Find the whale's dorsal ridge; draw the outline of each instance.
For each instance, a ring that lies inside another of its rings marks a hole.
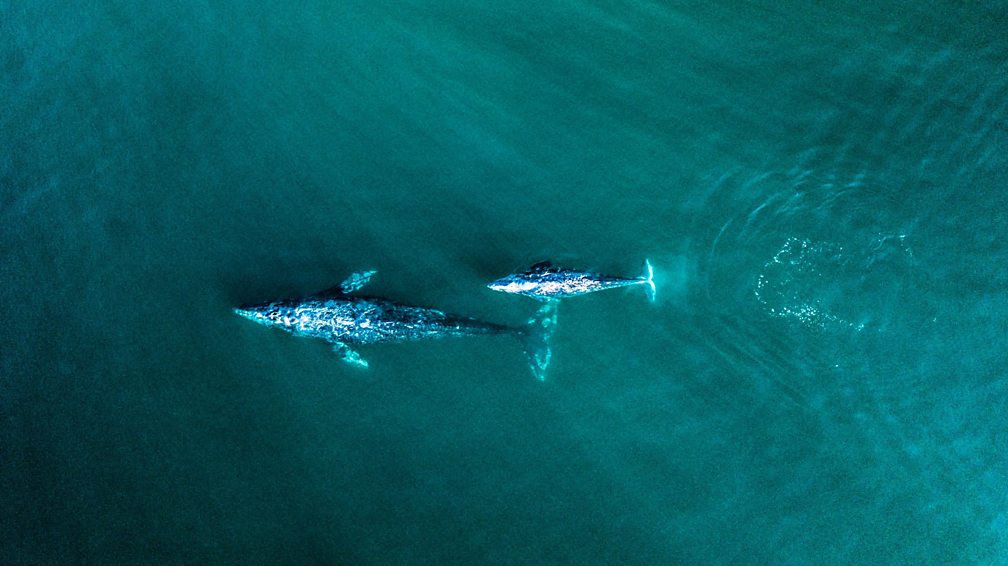
[[[554,269],[551,261],[546,260],[535,264],[530,267],[529,271],[530,273],[545,272]]]

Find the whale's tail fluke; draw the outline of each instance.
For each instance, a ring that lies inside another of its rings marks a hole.
[[[522,330],[520,336],[532,372],[537,379],[544,382],[546,375],[546,371],[550,363],[552,354],[551,343],[556,327],[557,313],[556,315],[557,301],[551,301],[544,304],[533,316]]]
[[[648,259],[645,259],[642,276],[639,278],[644,286],[645,291],[650,301],[654,303],[656,296],[656,287],[653,280],[653,268]]]

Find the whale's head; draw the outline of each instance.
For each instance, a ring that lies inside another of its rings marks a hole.
[[[267,326],[278,326],[283,327],[288,326],[286,308],[278,303],[267,303],[269,304],[250,305],[246,305],[233,309],[233,312],[239,316]]]
[[[519,275],[509,275],[509,276],[496,280],[488,284],[487,287],[496,291],[515,294],[526,294],[532,291],[537,287],[537,283],[529,280]]]

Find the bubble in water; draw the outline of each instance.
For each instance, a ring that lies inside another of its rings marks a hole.
[[[756,280],[754,294],[759,303],[774,317],[795,320],[806,326],[823,330],[843,328],[861,332],[872,317],[871,292],[866,286],[878,277],[890,277],[894,271],[886,266],[897,260],[912,261],[913,255],[904,235],[879,235],[857,253],[840,244],[792,237],[788,239],[769,261],[765,263]]]

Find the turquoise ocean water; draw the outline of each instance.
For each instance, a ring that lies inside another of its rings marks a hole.
[[[1006,420],[1008,304],[1008,6],[1000,2],[719,2],[270,2],[0,2],[0,446],[0,563],[839,563],[1008,563],[1008,424]],[[501,336],[360,348],[371,370],[346,368],[323,344],[255,326],[230,314],[233,305],[319,291],[364,268],[379,269],[368,291],[396,300],[518,325],[537,308],[533,301],[485,290],[486,282],[545,258],[613,274],[636,275],[645,256],[657,266],[658,302],[650,305],[638,288],[610,291],[562,303],[549,380],[533,381],[517,343]]]

